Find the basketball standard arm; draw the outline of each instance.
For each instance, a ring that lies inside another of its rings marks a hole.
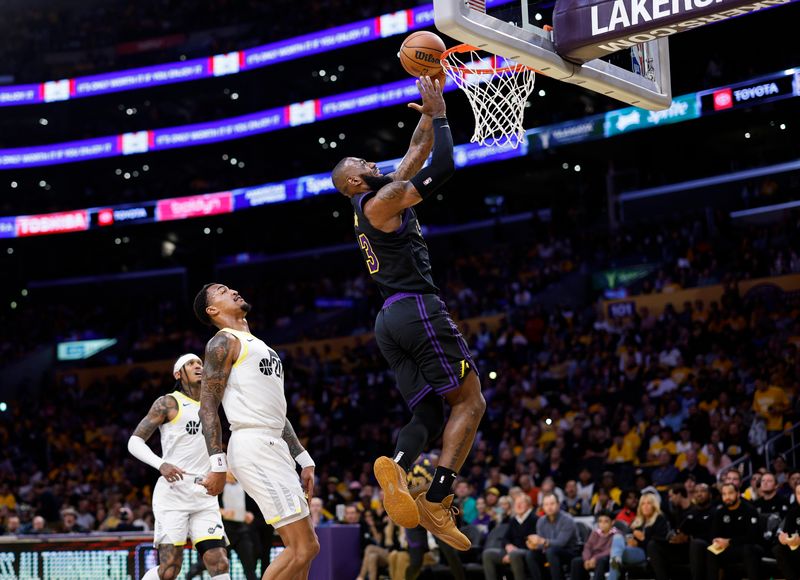
[[[227,333],[218,333],[207,343],[200,396],[200,409],[199,414],[211,464],[211,471],[201,483],[210,495],[218,495],[223,491],[227,472],[227,463],[222,443],[222,428],[218,411],[234,361],[238,358],[240,348],[237,339]]]

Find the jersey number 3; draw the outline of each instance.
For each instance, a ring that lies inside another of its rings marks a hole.
[[[374,252],[366,235],[362,233],[358,236],[360,246],[366,257],[366,264],[370,274],[376,274],[379,270],[380,266],[378,258]]]

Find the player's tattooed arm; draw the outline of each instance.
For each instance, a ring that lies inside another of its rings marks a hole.
[[[434,136],[432,118],[427,115],[422,115],[412,137],[409,149],[394,172],[388,175],[396,181],[406,180],[419,172],[430,154],[434,143]]]
[[[375,228],[386,231],[392,231],[396,229],[398,224],[392,222],[403,210],[421,202],[422,198],[410,181],[395,181],[381,188],[376,195],[367,201],[364,206],[364,213]]]
[[[281,437],[288,445],[291,456],[295,458],[306,450],[305,449],[300,442],[288,418],[285,421],[285,423]]]
[[[137,436],[146,441],[150,438],[160,425],[166,423],[174,418],[178,411],[178,404],[174,397],[168,395],[164,395],[156,400],[151,407],[147,414],[139,423],[133,433],[133,436]]]
[[[200,397],[200,409],[199,414],[209,455],[213,455],[224,452],[222,445],[222,429],[218,411],[229,377],[234,362],[238,356],[240,347],[237,339],[226,333],[218,333],[208,343],[206,349]]]

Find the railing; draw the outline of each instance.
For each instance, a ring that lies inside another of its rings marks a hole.
[[[753,471],[753,466],[752,457],[749,455],[745,455],[733,462],[722,471],[719,472],[717,476],[719,481],[728,471],[735,470],[741,474],[741,478],[743,483],[747,481],[751,478]]]
[[[795,451],[800,445],[797,440],[796,434],[800,428],[800,422],[787,431],[784,431],[777,435],[767,440],[764,444],[764,454],[768,469],[772,463],[772,459],[776,458],[778,455],[782,455],[792,469],[796,467]],[[788,437],[791,445],[788,449],[784,449],[776,452],[776,443]]]
[[[796,451],[800,445],[800,436],[797,434],[800,429],[800,422],[788,430],[780,433],[769,439],[762,444],[763,452],[754,456],[746,455],[733,462],[717,476],[721,478],[727,471],[734,469],[740,472],[742,477],[742,485],[747,484],[752,476],[754,469],[754,462],[756,457],[763,458],[764,464],[769,469],[773,461],[778,455],[782,455],[791,468],[797,468],[796,455]],[[778,443],[787,438],[788,438],[791,446],[787,449],[779,449]]]

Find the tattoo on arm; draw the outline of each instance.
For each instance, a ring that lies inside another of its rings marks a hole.
[[[419,203],[422,199],[414,185],[409,181],[395,181],[381,188],[374,197],[368,200],[364,207],[364,212],[372,225],[378,229],[383,229],[387,222],[399,216],[403,210]],[[387,231],[394,230],[400,224],[395,224]]]
[[[406,180],[419,172],[431,152],[434,142],[433,124],[431,117],[423,114],[413,134],[408,152],[399,164],[397,169],[392,175],[395,180]]]
[[[147,415],[139,423],[132,434],[141,438],[146,441],[152,436],[159,426],[169,421],[171,412],[178,411],[177,402],[173,396],[165,395],[156,400],[151,407]]]
[[[406,182],[396,181],[389,184],[380,189],[377,194],[377,198],[386,201],[393,201],[402,196],[406,188]]]
[[[291,456],[295,458],[306,450],[305,449],[300,442],[288,418],[285,421],[284,428],[281,437],[288,445]]]
[[[234,339],[224,334],[218,334],[211,339],[207,345],[206,349],[200,397],[200,409],[199,413],[208,452],[212,455],[224,452],[222,445],[222,429],[218,411],[227,383],[233,363],[233,343]]]

